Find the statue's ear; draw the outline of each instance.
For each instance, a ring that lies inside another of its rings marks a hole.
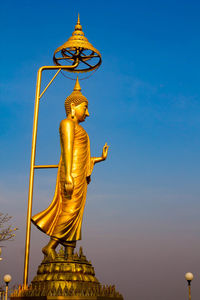
[[[70,105],[71,110],[74,109],[75,109],[75,104],[72,102]]]
[[[70,104],[71,110],[71,114],[72,120],[75,116],[75,104],[73,102]]]

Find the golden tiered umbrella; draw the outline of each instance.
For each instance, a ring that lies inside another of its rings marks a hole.
[[[78,65],[74,68],[65,69],[66,71],[75,72],[84,72],[91,71],[96,69],[100,66],[101,62],[101,56],[100,52],[96,49],[92,45],[85,36],[80,23],[80,19],[78,14],[78,20],[76,26],[75,24],[75,29],[70,38],[61,46],[56,49],[54,53],[53,60],[55,64],[59,66],[63,65],[67,66],[70,62],[72,67],[74,65],[78,62]]]

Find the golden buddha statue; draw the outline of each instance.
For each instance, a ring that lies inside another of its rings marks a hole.
[[[99,162],[104,161],[107,157],[109,147],[107,143],[104,145],[101,157],[90,157],[90,143],[88,135],[80,123],[85,121],[85,118],[89,116],[88,107],[88,101],[86,97],[82,95],[80,85],[77,77],[76,83],[73,92],[66,98],[65,107],[67,118],[61,121],[59,130],[60,134],[61,156],[58,168],[56,187],[54,197],[49,207],[45,210],[32,217],[32,222],[43,232],[50,236],[50,241],[42,250],[45,256],[55,259],[56,255],[55,249],[59,243],[65,246],[67,256],[71,256],[76,245],[76,241],[81,239],[81,228],[87,190],[87,185],[90,181],[90,178],[94,165]]]

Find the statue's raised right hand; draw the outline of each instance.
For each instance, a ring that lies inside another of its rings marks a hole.
[[[109,147],[106,142],[105,144],[102,151],[102,160],[106,160],[108,153],[108,149]]]
[[[65,181],[65,191],[67,196],[71,196],[73,192],[74,186],[74,181],[72,176],[67,176],[66,180]]]

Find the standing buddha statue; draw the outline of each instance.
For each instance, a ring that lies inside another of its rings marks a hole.
[[[67,118],[61,121],[59,130],[60,134],[61,156],[58,168],[57,179],[54,197],[48,208],[32,217],[32,222],[43,232],[50,236],[50,241],[42,250],[45,256],[55,259],[56,255],[56,247],[60,244],[64,245],[68,257],[72,256],[74,249],[76,245],[76,241],[81,239],[81,229],[84,209],[87,191],[87,186],[92,178],[90,178],[94,165],[97,163],[103,161],[107,158],[108,150],[109,147],[106,142],[103,148],[101,157],[90,157],[90,143],[88,135],[80,123],[85,121],[85,118],[89,116],[88,107],[88,100],[81,92],[78,76],[76,82],[73,92],[65,99],[65,109]]]

